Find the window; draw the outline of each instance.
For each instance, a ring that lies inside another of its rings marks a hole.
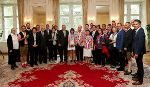
[[[78,26],[79,25],[83,25],[83,14],[82,10],[83,12],[82,8],[82,4],[68,3],[70,4],[60,4],[60,24],[59,22],[60,27],[60,29],[63,24],[66,25],[68,31],[69,30],[71,29],[69,28],[74,28],[76,30]]]
[[[17,27],[17,32],[19,32],[19,28],[18,17],[18,10],[16,2],[16,0],[14,0],[14,4],[13,2],[9,3],[2,3],[1,2],[0,7],[1,5],[0,10],[1,8],[0,13],[1,17],[0,20],[2,23],[2,25],[0,27],[0,35],[2,31],[3,33],[3,38],[1,40],[7,41],[6,40],[11,31],[11,28],[15,27],[16,29]],[[1,34],[0,37],[2,36]]]
[[[141,3],[140,2],[138,3],[126,2],[124,6],[124,23],[128,21],[131,21],[133,19],[140,19],[141,21]]]

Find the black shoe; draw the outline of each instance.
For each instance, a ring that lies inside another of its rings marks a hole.
[[[130,74],[134,77],[138,76],[137,75],[137,73],[133,74]]]
[[[111,68],[115,68],[116,66],[111,65],[110,69]]]
[[[64,62],[62,61],[61,59],[60,63]]]
[[[117,68],[117,71],[124,71],[124,68]]]
[[[11,67],[11,70],[15,70],[15,68],[13,67]]]
[[[142,85],[143,83],[144,82],[136,81],[135,82],[131,84],[136,85]]]
[[[35,65],[38,66],[37,62]]]
[[[132,78],[133,81],[138,81],[140,79],[136,78]]]
[[[133,71],[129,72],[127,71],[123,74],[126,75],[130,75],[132,72]]]
[[[34,67],[34,65],[31,65],[31,67]]]

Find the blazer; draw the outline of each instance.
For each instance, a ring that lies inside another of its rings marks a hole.
[[[39,46],[41,49],[44,48],[46,49],[47,46],[46,41],[46,36],[44,31],[44,35],[43,36],[41,31],[39,32],[38,33],[40,41],[40,46]]]
[[[13,50],[13,43],[11,34],[10,33],[7,39],[7,42],[8,52],[8,54],[10,50]]]
[[[50,42],[50,37],[51,39],[50,34],[50,33],[53,31],[49,30],[49,34],[48,33],[47,29],[46,31],[45,29],[44,33],[46,40],[46,45],[49,46]]]
[[[50,32],[49,37],[50,41],[49,42],[50,45],[53,45],[53,41],[52,32]],[[58,36],[59,36],[57,31],[56,33],[55,31],[56,37],[56,46],[58,43]]]
[[[122,30],[118,32],[116,40],[116,48],[119,50],[123,49],[123,45],[124,37],[124,30],[122,28]]]
[[[68,37],[69,33],[68,30],[64,30],[66,31],[66,37],[64,37],[64,35],[63,30],[60,30],[58,34],[58,44],[60,44],[62,46],[68,46]]]
[[[34,41],[33,32],[30,36],[29,34],[29,39],[28,44],[32,49],[33,46],[31,45],[34,45]],[[40,37],[38,33],[36,33],[36,46],[37,44],[39,48],[40,45]]]
[[[136,32],[135,31],[135,35],[134,35],[132,48],[135,55],[136,54],[141,55],[146,53],[145,40],[145,35],[144,30],[145,29],[141,28]]]
[[[123,47],[126,48],[128,49],[126,50],[131,52],[132,50],[132,46],[133,34],[133,30],[130,28],[126,33],[125,31],[124,39],[124,43]]]

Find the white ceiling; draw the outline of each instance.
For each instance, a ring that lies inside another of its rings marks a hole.
[[[105,14],[109,13],[109,6],[96,6],[96,9],[97,13],[101,13]]]

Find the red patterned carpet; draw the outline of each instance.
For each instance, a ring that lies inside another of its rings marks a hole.
[[[11,87],[123,87],[127,85],[128,85],[129,81],[125,81],[122,77],[121,79],[120,73],[115,70],[111,70],[107,67],[102,67],[91,65],[80,63],[76,63],[78,64],[50,64],[46,66],[48,67],[40,67],[34,68],[30,70],[22,72],[17,78],[11,82],[10,82],[7,84]]]

